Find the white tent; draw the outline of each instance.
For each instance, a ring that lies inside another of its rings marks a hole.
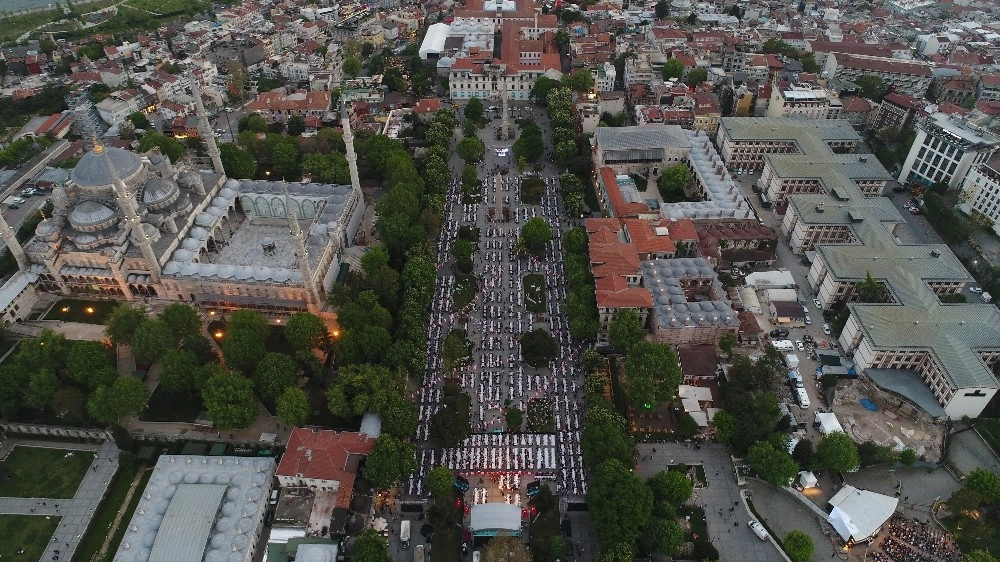
[[[803,488],[809,488],[816,487],[818,481],[816,477],[812,472],[808,471],[803,471],[799,473],[799,477],[800,483]]]
[[[834,432],[838,432],[845,433],[835,414],[831,412],[817,412],[815,415],[816,424],[820,432],[825,435]]]
[[[691,398],[682,398],[682,402],[685,412],[692,413],[702,411],[698,400]]]
[[[693,399],[702,402],[708,402],[712,400],[711,390],[707,387],[688,385],[682,385],[684,384],[678,386],[678,394],[681,399]]]
[[[698,425],[703,428],[708,426],[708,418],[706,413],[701,411],[694,412],[690,412],[691,417],[695,420]]]
[[[898,498],[876,493],[866,490],[861,490],[849,485],[844,485],[829,502],[833,507],[827,519],[845,541],[850,540],[856,543],[869,541],[878,531],[881,527],[894,513],[898,504]]]

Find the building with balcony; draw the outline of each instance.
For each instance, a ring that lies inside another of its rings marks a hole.
[[[989,220],[994,232],[1000,233],[1000,164],[995,162],[979,164],[969,171],[962,185],[962,202],[959,207],[968,213],[970,210],[980,213]]]
[[[810,119],[826,119],[831,105],[831,97],[824,87],[813,84],[789,84],[786,88],[780,87],[776,83],[772,85],[770,100],[765,116],[773,118],[778,117],[796,117]]]

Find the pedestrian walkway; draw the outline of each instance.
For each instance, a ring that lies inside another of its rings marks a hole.
[[[644,480],[674,464],[703,465],[708,487],[696,489],[691,501],[704,509],[710,540],[718,551],[723,562],[772,562],[784,559],[784,555],[773,543],[760,541],[747,526],[747,522],[753,518],[746,509],[740,490],[735,481],[734,466],[728,453],[723,445],[712,443],[702,444],[698,450],[686,443],[648,443],[639,445],[640,460],[638,474]]]
[[[107,441],[100,445],[12,439],[8,439],[0,450],[0,455],[5,455],[15,445],[61,449],[94,451],[97,455],[72,499],[34,498],[0,498],[0,514],[51,516],[60,517],[59,523],[41,559],[45,561],[55,560],[55,555],[60,560],[70,560],[89,526],[90,522],[118,467],[119,450],[113,442]]]

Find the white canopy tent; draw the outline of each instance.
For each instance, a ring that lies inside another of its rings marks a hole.
[[[800,483],[803,488],[809,488],[816,487],[818,482],[817,478],[812,472],[808,471],[803,471],[799,473],[799,477]]]
[[[828,521],[837,531],[844,540],[858,543],[870,541],[881,527],[894,513],[898,504],[898,498],[888,496],[865,490],[861,490],[849,485],[844,485],[829,502],[833,508],[828,517]]]
[[[825,435],[834,432],[838,432],[845,433],[835,414],[831,412],[817,412],[815,415],[816,424],[820,432]]]

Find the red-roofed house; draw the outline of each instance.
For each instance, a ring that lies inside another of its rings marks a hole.
[[[275,474],[281,487],[304,487],[316,490],[337,492],[336,508],[349,508],[354,483],[361,461],[371,450],[375,440],[363,433],[295,428],[291,434],[286,451],[282,457]]]
[[[610,210],[613,216],[623,218],[639,218],[652,219],[659,216],[658,211],[651,209],[645,202],[635,201],[632,196],[627,200],[618,182],[617,176],[611,167],[603,167],[599,169],[598,180],[598,191],[602,205],[606,210]]]
[[[585,226],[588,233],[590,262],[591,271],[595,278],[595,296],[600,318],[599,341],[607,341],[607,330],[612,320],[621,309],[633,309],[639,314],[640,322],[644,325],[650,308],[653,306],[652,297],[648,290],[641,286],[640,259],[636,244],[624,241],[628,236],[627,231],[622,229],[618,219],[610,218],[586,219]],[[640,225],[633,225],[633,230],[640,230]]]

